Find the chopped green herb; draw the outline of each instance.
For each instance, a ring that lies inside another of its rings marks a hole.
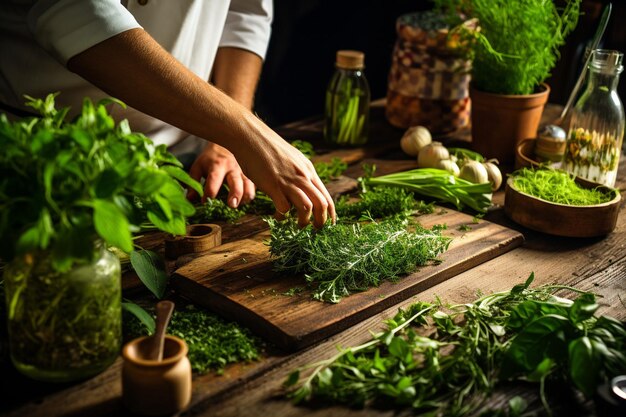
[[[463,224],[458,227],[457,230],[464,232],[470,231],[472,230],[471,226],[467,225],[468,224]]]
[[[188,357],[195,372],[204,373],[212,370],[221,373],[227,364],[241,362],[250,362],[259,358],[263,345],[260,339],[252,335],[250,331],[234,322],[229,322],[206,310],[189,305],[185,308],[174,312],[167,333],[181,338],[186,341],[189,348]],[[146,328],[132,315],[124,315],[124,333],[126,338],[132,338],[147,334]]]
[[[560,204],[573,205],[592,205],[599,204],[610,201],[615,196],[615,191],[609,192],[604,192],[599,188],[588,189],[582,187],[575,182],[574,177],[566,172],[558,170],[545,168],[539,169],[532,169],[524,168],[513,173],[512,176],[514,178],[513,185],[515,189],[526,194],[548,201]]]

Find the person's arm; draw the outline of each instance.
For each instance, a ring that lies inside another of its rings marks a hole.
[[[300,225],[305,225],[313,214],[315,227],[321,227],[329,215],[335,217],[333,200],[316,173],[312,164],[297,150],[285,141],[243,106],[191,72],[160,47],[157,42],[142,29],[132,29],[112,37],[72,57],[66,65],[70,69],[111,95],[124,101],[131,106],[197,136],[211,139],[230,150],[235,156],[243,171],[257,186],[271,197],[279,213],[286,213],[293,205],[297,211]]]
[[[242,172],[233,155],[226,149],[214,143],[209,142],[198,156],[190,168],[190,175],[197,180],[205,177],[204,190],[204,200],[208,197],[214,198],[225,180],[229,187],[229,193],[226,200],[229,206],[237,207],[239,203],[247,204],[255,197],[255,185]],[[220,47],[217,52],[213,67],[212,84],[249,110],[253,108],[255,90],[260,76],[263,61],[261,57],[254,53],[240,48],[228,47]],[[190,189],[189,194],[190,199],[197,198],[197,194]]]

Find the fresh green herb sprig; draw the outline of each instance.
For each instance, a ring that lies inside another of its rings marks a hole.
[[[314,167],[321,181],[326,184],[342,175],[347,169],[347,164],[338,157],[333,157],[329,163],[323,162],[315,162]]]
[[[560,204],[571,205],[592,205],[604,203],[609,201],[615,197],[615,191],[610,192],[606,192],[598,188],[591,189],[582,187],[576,183],[573,176],[566,172],[549,168],[535,169],[524,168],[517,171],[512,174],[514,188],[523,193],[548,201]]]
[[[432,213],[434,209],[432,204],[427,204],[421,201],[417,201],[412,193],[401,188],[383,187],[373,187],[364,192],[360,193],[357,201],[351,201],[350,197],[346,196],[340,197],[336,204],[336,212],[340,221],[354,222],[365,216],[368,216],[375,219],[382,219],[396,216],[401,219],[408,219],[411,215],[416,213],[423,214]]]
[[[211,199],[209,198],[203,203],[195,206],[196,211],[194,215],[188,220],[192,223],[203,223],[215,221],[224,221],[234,223],[246,214],[244,210],[229,207],[224,201],[218,198]]]
[[[476,184],[454,176],[448,172],[443,170],[430,168],[421,168],[417,169],[370,178],[365,183],[374,186],[401,187],[421,195],[433,198],[438,201],[450,203],[456,206],[460,210],[467,207],[484,214],[491,205],[491,188],[490,183]]]
[[[407,231],[407,222],[393,220],[365,223],[327,225],[317,231],[310,226],[300,229],[292,218],[281,222],[271,219],[267,219],[271,229],[270,252],[274,259],[274,267],[277,272],[304,273],[307,281],[314,289],[313,297],[318,300],[336,303],[353,292],[366,290],[387,280],[393,281],[430,261],[436,261],[438,256],[448,248],[451,239],[443,236],[439,231],[428,230],[416,225]]]
[[[441,303],[415,303],[385,322],[387,328],[362,345],[340,349],[336,355],[326,360],[294,370],[285,382],[289,396],[296,402],[316,400],[355,406],[388,405],[413,408],[429,415],[463,416],[474,413],[500,382],[510,379],[522,379],[540,384],[540,395],[546,409],[550,412],[544,388],[549,378],[562,380],[581,391],[590,399],[598,385],[614,376],[626,371],[626,329],[622,323],[609,317],[595,315],[598,305],[593,294],[557,285],[529,288],[534,277],[532,273],[527,281],[508,290],[484,296],[471,303],[444,307]],[[553,295],[560,289],[575,291],[580,295],[574,301]],[[308,373],[301,382],[301,373]]]
[[[185,308],[175,311],[168,327],[168,333],[181,338],[186,341],[189,348],[188,355],[193,370],[202,374],[212,370],[221,373],[227,364],[253,361],[259,358],[263,348],[263,343],[246,328],[242,327],[236,323],[227,321],[208,311],[189,305]],[[148,334],[148,329],[133,316],[124,315],[124,333],[126,338],[132,338]]]
[[[106,109],[109,104],[124,104],[113,99],[103,100],[94,105],[88,98],[84,101],[81,113],[72,122],[66,121],[67,108],[56,110],[55,95],[51,93],[45,100],[29,98],[26,104],[38,112],[42,117],[21,119],[12,123],[4,114],[0,115],[0,233],[0,257],[7,261],[12,260],[15,256],[40,250],[51,250],[54,269],[67,272],[74,262],[91,258],[94,237],[100,237],[108,244],[129,252],[133,249],[131,233],[147,220],[159,229],[172,234],[185,234],[185,218],[194,212],[193,205],[186,200],[180,180],[202,194],[202,187],[184,171],[179,161],[162,146],[156,146],[144,135],[132,132],[127,121],[116,124]]]

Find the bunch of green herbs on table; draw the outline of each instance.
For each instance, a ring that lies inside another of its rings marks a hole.
[[[336,303],[353,292],[364,291],[381,283],[386,280],[394,281],[405,275],[415,271],[416,267],[437,261],[437,257],[448,248],[451,238],[442,236],[439,227],[429,230],[416,225],[409,226],[407,219],[393,219],[378,221],[371,219],[366,223],[338,224],[334,225],[328,224],[319,230],[315,230],[310,226],[300,229],[293,218],[280,222],[273,219],[266,219],[272,229],[269,244],[275,271],[305,275],[306,280],[313,289],[313,297],[318,300]]]
[[[223,372],[225,366],[232,363],[248,362],[258,360],[263,348],[263,343],[247,329],[234,322],[229,322],[206,310],[189,305],[184,308],[175,310],[168,328],[168,333],[181,338],[187,343],[189,349],[188,356],[193,370],[202,374],[211,371],[215,371],[219,374]],[[124,334],[126,339],[130,339],[144,335],[150,334],[154,331],[139,322],[135,316],[124,315]]]
[[[551,202],[559,204],[572,205],[593,205],[605,203],[613,199],[617,192],[613,190],[609,192],[598,187],[594,188],[583,188],[576,182],[574,176],[564,171],[548,168],[533,169],[523,168],[510,175],[513,179],[513,187],[520,192]]]
[[[434,209],[432,204],[426,204],[422,201],[416,200],[414,194],[401,188],[385,187],[373,187],[359,194],[357,200],[353,201],[350,196],[342,195],[336,203],[336,212],[339,221],[345,221],[352,222],[357,221],[365,216],[377,219],[382,219],[396,216],[407,219],[412,215],[416,213],[423,214],[432,213]]]
[[[598,305],[593,294],[552,284],[531,289],[532,274],[524,284],[517,285],[510,290],[487,295],[467,304],[444,306],[439,300],[435,303],[416,302],[386,321],[386,330],[375,334],[365,343],[356,347],[340,348],[336,355],[326,360],[297,369],[285,381],[289,396],[295,402],[311,401],[342,404],[361,407],[369,405],[407,407],[436,416],[465,416],[477,411],[497,385],[504,381],[521,379],[538,383],[542,402],[550,412],[544,389],[548,380],[560,380],[579,390],[588,398],[592,397],[598,385],[626,371],[626,329],[621,322],[609,317],[595,315]],[[574,291],[579,295],[575,300],[555,296],[555,291],[563,289]]]
[[[364,179],[365,185],[383,187],[400,187],[420,195],[432,198],[440,202],[453,204],[457,209],[463,210],[466,206],[479,213],[485,213],[491,205],[492,190],[489,183],[478,184],[456,177],[445,170],[430,168],[419,168],[411,170],[376,177],[372,176]]]

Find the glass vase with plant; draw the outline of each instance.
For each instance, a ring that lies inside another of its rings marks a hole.
[[[162,146],[156,146],[142,134],[132,132],[126,120],[117,124],[107,111],[107,105],[123,104],[111,98],[95,104],[86,98],[81,113],[72,121],[66,121],[67,108],[56,110],[53,94],[44,100],[29,98],[27,104],[41,115],[10,122],[5,115],[0,115],[0,222],[0,258],[8,264],[4,272],[5,295],[11,359],[19,371],[36,379],[51,381],[67,381],[88,377],[105,369],[119,354],[121,338],[121,292],[119,259],[106,248],[115,247],[128,253],[133,249],[132,233],[143,224],[151,223],[159,229],[172,234],[185,234],[185,217],[194,213],[193,205],[187,201],[180,181],[202,193],[200,185],[188,176],[177,159]]]
[[[499,158],[503,162],[512,162],[515,144],[526,138],[535,137],[540,118],[549,93],[549,88],[544,82],[549,76],[559,57],[559,49],[565,42],[566,37],[577,25],[581,0],[562,0],[557,7],[554,0],[434,0],[436,7],[449,15],[452,20],[461,17],[478,19],[479,30],[464,33],[466,39],[470,39],[472,46],[469,50],[473,61],[470,95],[472,102],[472,136],[475,149],[486,156]],[[465,28],[459,24],[457,34]]]

